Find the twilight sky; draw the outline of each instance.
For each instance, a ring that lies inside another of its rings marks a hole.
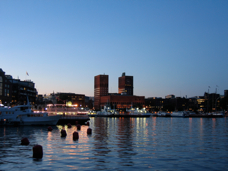
[[[53,92],[69,92],[94,96],[94,76],[106,73],[109,77],[109,92],[118,92],[118,78],[124,73],[134,77],[134,95],[149,97],[164,97],[169,94],[189,97],[202,95],[206,91],[215,92],[216,86],[221,96],[228,87],[228,0],[203,1],[195,0],[122,0],[66,0],[31,0],[0,0],[0,67],[9,75],[22,80],[29,79],[34,82],[39,94],[48,94]]]

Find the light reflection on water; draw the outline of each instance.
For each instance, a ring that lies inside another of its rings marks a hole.
[[[53,127],[53,131],[48,132],[46,127],[0,127],[0,170],[96,170],[137,170],[139,169],[148,170],[225,170],[228,166],[228,150],[227,146],[228,138],[228,131],[227,118],[160,118],[152,117],[150,118],[91,118],[90,125],[92,129],[92,135],[87,135],[88,126],[82,124],[81,130],[77,130],[76,126],[69,127],[60,125]],[[32,147],[36,144],[40,144],[43,148],[43,158],[38,160],[32,158]],[[22,137],[27,137],[31,143],[27,146],[19,145]],[[74,142],[73,137],[73,131],[79,132],[79,139]],[[60,137],[60,130],[65,129],[67,133],[66,137]]]

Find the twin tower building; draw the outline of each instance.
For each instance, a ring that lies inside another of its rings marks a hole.
[[[139,106],[141,107],[145,105],[145,97],[143,96],[134,96],[133,93],[133,76],[126,76],[123,72],[121,77],[119,77],[118,88],[118,93],[109,93],[108,85],[108,75],[98,75],[94,77],[94,106],[95,110],[100,110],[104,106],[108,104],[117,109],[124,109],[129,108],[132,106]]]

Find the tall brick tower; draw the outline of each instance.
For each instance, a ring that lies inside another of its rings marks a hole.
[[[122,77],[119,77],[119,84],[118,93],[121,93],[119,94],[123,93],[127,95],[133,95],[133,76],[126,76],[125,73],[126,72],[122,73]]]
[[[105,96],[108,95],[108,75],[98,75],[94,77],[94,106],[95,110],[99,110],[100,108],[100,98],[101,96]]]

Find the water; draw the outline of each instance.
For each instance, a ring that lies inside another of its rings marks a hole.
[[[228,118],[161,118],[152,117],[150,118],[91,118],[90,122],[90,126],[82,125],[79,134],[79,139],[73,142],[72,133],[77,130],[76,126],[69,128],[59,125],[53,128],[53,132],[48,132],[46,127],[31,127],[27,126],[21,127],[0,127],[0,170],[46,170],[50,171],[63,170],[154,170],[227,170],[228,166]],[[32,149],[35,144],[43,145],[43,159],[38,159],[32,158],[33,153]],[[31,143],[28,146],[20,145],[22,137],[27,137]],[[60,130],[64,127],[67,132],[67,137],[63,138],[60,137]],[[87,131],[88,127],[92,128],[92,135],[87,135]]]

